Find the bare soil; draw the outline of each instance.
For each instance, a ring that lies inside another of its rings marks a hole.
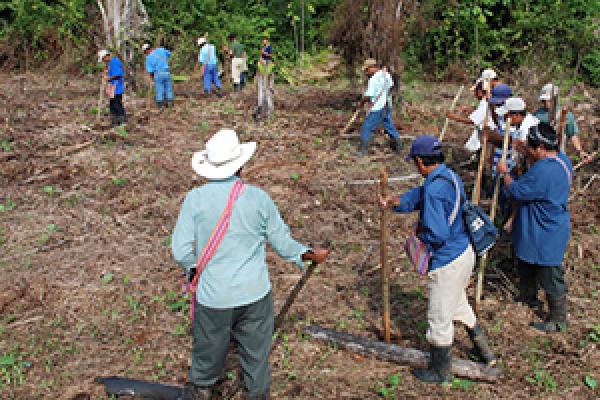
[[[81,393],[104,399],[102,389],[92,382],[95,376],[119,375],[179,384],[185,382],[191,345],[188,317],[181,293],[180,269],[171,259],[169,240],[184,193],[203,182],[190,168],[191,155],[219,128],[235,127],[243,141],[257,140],[259,150],[246,169],[244,179],[269,191],[297,239],[316,244],[328,239],[335,248],[330,260],[313,276],[291,309],[282,344],[273,351],[273,398],[378,398],[386,386],[389,398],[560,398],[593,399],[600,394],[588,386],[600,380],[600,308],[600,216],[598,179],[580,193],[593,174],[600,172],[598,161],[579,170],[571,203],[572,235],[565,261],[569,283],[569,333],[539,337],[528,325],[540,316],[511,300],[516,281],[506,242],[493,251],[480,318],[505,370],[505,380],[495,385],[456,380],[451,387],[424,385],[413,379],[409,368],[362,357],[306,338],[301,329],[308,322],[376,339],[380,336],[379,213],[374,204],[375,184],[348,184],[352,180],[375,179],[384,165],[392,177],[416,173],[411,164],[391,152],[383,134],[376,134],[370,158],[355,158],[357,126],[344,138],[338,134],[350,116],[358,90],[277,87],[277,113],[272,120],[255,124],[250,117],[255,97],[252,87],[240,95],[229,94],[224,99],[201,99],[199,82],[176,84],[177,107],[160,112],[140,98],[128,97],[125,103],[129,118],[126,133],[110,130],[108,115],[97,119],[92,112],[98,101],[95,80],[72,80],[62,77],[4,75],[0,83],[1,122],[0,139],[0,269],[0,399],[70,399]],[[403,346],[426,349],[426,282],[411,271],[402,249],[405,236],[416,216],[391,215],[389,257],[392,270],[393,341]],[[402,135],[437,132],[458,85],[428,83],[407,89],[403,108],[394,115]],[[600,130],[598,91],[579,89],[573,102],[588,148],[597,145]],[[269,252],[268,260],[278,308],[301,273]],[[451,160],[469,187],[472,183],[472,167],[461,166],[470,156],[461,148],[470,131],[451,123],[446,138]],[[462,327],[456,326],[455,356],[467,357],[470,342]],[[399,193],[418,183],[414,180],[390,183],[390,190]]]

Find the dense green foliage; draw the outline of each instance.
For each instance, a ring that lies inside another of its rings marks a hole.
[[[576,68],[580,67],[591,81],[600,86],[600,39],[600,0],[555,0],[541,1],[519,0],[462,0],[456,3],[443,0],[423,1],[420,14],[412,17],[410,23],[410,33],[413,40],[408,40],[405,52],[410,62],[440,71],[457,60],[480,67],[492,65],[509,68],[519,65],[547,68],[556,66]]]
[[[590,82],[600,86],[600,0],[493,0],[449,2],[442,0],[424,0],[418,3],[404,0],[404,9],[411,9],[406,14],[405,67],[409,69],[443,76],[447,68],[459,64],[471,71],[491,64],[504,69],[510,69],[518,65],[558,69],[569,68],[583,75]],[[163,44],[173,50],[173,63],[176,68],[190,69],[196,56],[195,38],[208,32],[210,41],[221,47],[230,32],[237,32],[252,61],[257,60],[261,37],[266,34],[270,36],[279,62],[293,62],[301,45],[301,4],[305,3],[305,50],[314,53],[327,45],[326,38],[338,5],[345,0],[184,0],[144,0],[152,24],[144,39]],[[96,0],[0,0],[0,63],[12,67],[34,66],[63,56],[61,61],[82,65],[92,63],[96,47],[102,43]],[[372,16],[368,15],[368,0],[351,3],[361,8],[363,27]]]

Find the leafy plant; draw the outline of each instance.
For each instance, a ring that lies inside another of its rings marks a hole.
[[[113,279],[113,274],[109,272],[108,272],[104,274],[101,279],[102,279],[102,282],[106,284],[110,283]]]
[[[584,378],[584,382],[587,387],[593,390],[594,390],[598,387],[598,383],[596,379],[592,376],[590,375],[586,375]]]
[[[376,392],[381,396],[387,399],[397,399],[397,390],[402,381],[400,374],[396,373],[388,376],[387,378],[387,382],[380,383],[376,389]]]
[[[129,179],[125,178],[112,177],[112,183],[117,186],[123,186],[127,184]]]
[[[23,360],[19,354],[13,353],[5,353],[0,356],[0,388],[7,386],[17,386],[22,385],[25,381],[25,376],[24,372],[26,368],[30,367],[33,363]]]
[[[12,147],[9,140],[4,139],[2,140],[0,140],[0,148],[5,152],[10,152],[12,151]]]
[[[14,201],[9,197],[7,197],[5,201],[5,203],[0,203],[0,213],[11,211],[15,208],[16,205]]]

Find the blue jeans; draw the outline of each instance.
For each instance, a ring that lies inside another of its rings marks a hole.
[[[154,82],[156,94],[156,102],[162,102],[166,98],[167,101],[172,101],[174,96],[173,91],[173,86],[170,73],[169,71],[160,71],[154,73]]]
[[[207,64],[205,68],[203,80],[204,90],[206,93],[210,93],[212,88],[212,83],[219,89],[221,89],[221,83],[219,79],[218,73],[218,69],[216,64]]]
[[[399,139],[399,134],[394,125],[391,116],[391,109],[387,106],[382,109],[377,111],[372,111],[368,114],[361,127],[360,132],[360,138],[361,142],[366,143],[370,141],[373,131],[379,127],[382,123],[384,129],[389,136],[394,139]]]

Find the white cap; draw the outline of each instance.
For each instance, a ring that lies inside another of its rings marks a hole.
[[[526,103],[522,98],[518,97],[509,97],[504,103],[504,105],[496,109],[496,113],[500,116],[503,116],[509,112],[518,112],[526,110]]]
[[[110,53],[109,51],[105,49],[102,49],[97,52],[98,58],[98,62],[102,62],[104,57]]]
[[[540,91],[539,100],[550,100],[554,97],[559,95],[559,88],[551,83],[544,85]]]
[[[207,41],[205,37],[201,37],[197,39],[197,42],[198,46],[201,46],[207,42]]]
[[[150,47],[150,46],[148,43],[144,43],[142,46],[142,51],[145,51],[149,49]]]
[[[482,70],[481,79],[485,80],[489,80],[496,79],[497,77],[497,73],[492,69],[485,69],[483,72]]]

